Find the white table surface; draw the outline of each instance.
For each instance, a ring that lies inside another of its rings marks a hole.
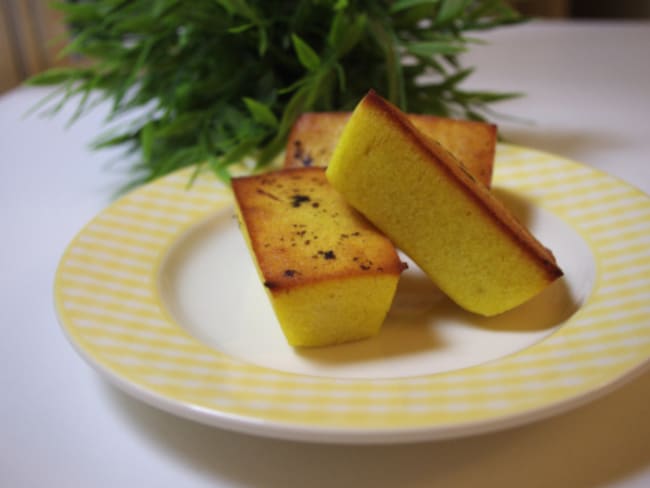
[[[386,446],[333,446],[271,440],[228,432],[177,418],[136,401],[104,382],[73,350],[61,333],[54,314],[52,293],[53,273],[66,244],[82,226],[105,206],[124,175],[106,170],[105,163],[115,154],[90,152],[86,147],[98,130],[105,111],[101,108],[66,130],[65,122],[73,107],[51,120],[23,114],[44,95],[45,90],[20,88],[0,97],[0,345],[0,487],[203,487],[237,486],[508,487],[585,487],[589,486],[650,487],[650,373],[646,373],[612,393],[588,405],[544,421],[498,433],[441,442]],[[476,88],[524,91],[527,97],[500,105],[499,112],[532,121],[528,123],[500,122],[505,137],[512,142],[559,154],[609,172],[650,193],[650,23],[584,23],[544,22],[489,32],[490,45],[475,48],[465,61],[479,67],[468,86]]]

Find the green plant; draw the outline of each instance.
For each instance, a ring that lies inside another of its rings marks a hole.
[[[473,70],[461,66],[457,56],[479,41],[466,34],[523,20],[504,0],[299,0],[295,1],[259,0],[87,0],[76,3],[57,3],[74,35],[62,54],[80,56],[90,61],[86,66],[53,69],[30,79],[33,85],[59,85],[60,101],[51,108],[54,112],[67,103],[78,103],[73,120],[106,98],[112,103],[110,119],[132,112],[140,116],[100,136],[93,146],[98,149],[116,145],[135,155],[133,186],[185,166],[208,164],[222,179],[228,179],[230,165],[250,155],[262,169],[283,149],[287,134],[297,116],[304,111],[349,110],[371,87],[406,111],[483,119],[487,104],[512,97],[516,94],[468,91],[459,87]]]

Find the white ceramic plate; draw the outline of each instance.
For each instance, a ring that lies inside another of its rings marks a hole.
[[[208,173],[187,190],[188,171],[179,172],[132,192],[101,213],[73,240],[61,261],[55,281],[56,307],[64,330],[82,356],[120,388],[149,403],[170,412],[216,426],[259,435],[322,442],[394,442],[455,437],[521,424],[579,405],[615,387],[648,365],[650,350],[650,199],[639,191],[611,177],[578,164],[537,151],[501,145],[497,154],[494,192],[525,222],[542,242],[553,250],[566,276],[528,303],[500,317],[485,319],[461,311],[440,294],[413,264],[401,279],[396,299],[379,336],[369,340],[328,348],[296,350],[286,344],[234,219],[230,193]]]

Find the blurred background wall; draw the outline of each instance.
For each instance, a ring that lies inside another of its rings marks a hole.
[[[51,2],[47,0],[0,0],[0,93],[17,85],[24,79],[49,67],[64,64],[65,60],[57,59],[57,54],[65,43],[65,30],[60,14],[49,7]]]
[[[49,7],[51,0],[0,0],[0,93],[19,85],[24,79],[49,67],[67,64],[68,60],[58,58],[57,54],[65,43],[65,29],[60,14]],[[511,3],[523,13],[531,16],[547,18],[606,19],[650,19],[650,0],[511,0]]]
[[[520,12],[533,16],[556,18],[569,17],[567,18],[590,19],[650,19],[650,0],[510,0],[511,4],[518,8]]]

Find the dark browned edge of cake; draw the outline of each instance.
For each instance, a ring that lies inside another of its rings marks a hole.
[[[494,217],[494,219],[521,248],[543,265],[549,280],[552,281],[562,276],[563,272],[557,265],[552,252],[541,244],[530,231],[513,216],[511,217],[519,229],[515,229],[508,225],[504,218],[499,212],[509,213],[502,203],[495,199],[495,208],[483,197],[474,189],[480,184],[455,158],[452,154],[434,141],[430,141],[425,137],[421,136],[418,130],[398,108],[377,94],[374,90],[370,90],[361,103],[368,103],[387,114],[390,119],[396,120],[403,133],[413,141],[415,145],[438,162],[438,166],[444,169],[452,180],[457,181],[466,193],[477,202],[484,211]],[[487,188],[483,187],[483,191],[490,192]]]

